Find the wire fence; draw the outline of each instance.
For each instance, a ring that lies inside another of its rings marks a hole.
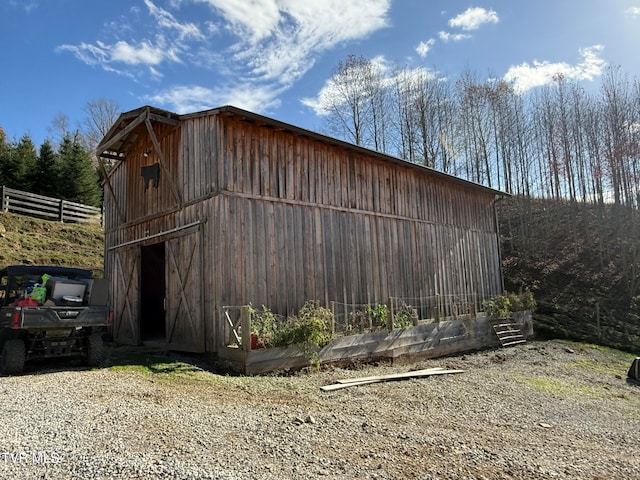
[[[330,302],[329,308],[319,307],[322,311],[327,335],[331,337],[350,335],[403,328],[448,320],[475,319],[481,309],[481,302],[476,295],[458,294],[460,295],[439,295],[415,298],[407,298],[391,297],[384,303],[349,304],[335,301]],[[221,312],[223,335],[227,346],[249,350],[283,342],[283,332],[287,332],[299,319],[293,315],[286,316],[271,312],[266,306],[256,307],[246,306],[223,306]]]

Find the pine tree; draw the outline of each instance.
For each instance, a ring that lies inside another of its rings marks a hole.
[[[63,139],[59,151],[60,171],[59,186],[60,184],[59,195],[64,199],[89,205],[96,206],[100,205],[101,192],[98,183],[98,175],[92,163],[90,155],[82,146],[78,140],[77,136],[72,140],[68,135]]]
[[[6,185],[6,180],[4,176],[5,164],[9,159],[11,152],[11,147],[6,141],[6,135],[1,126],[0,129],[0,185]]]
[[[59,169],[57,156],[48,138],[40,147],[39,155],[37,161],[36,172],[37,172],[33,187],[33,192],[43,195],[55,197],[58,196],[59,174]]]
[[[36,174],[36,167],[37,157],[35,147],[29,135],[25,134],[16,145],[9,147],[9,154],[4,157],[0,166],[0,177],[2,177],[6,186],[17,189],[27,191],[31,191]]]

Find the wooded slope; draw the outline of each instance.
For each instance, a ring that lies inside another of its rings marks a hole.
[[[517,291],[522,288],[531,288],[539,307],[534,315],[535,328],[538,335],[589,341],[617,347],[632,351],[640,342],[640,220],[638,210],[629,207],[513,197],[499,202],[499,214],[505,287],[509,291]]]

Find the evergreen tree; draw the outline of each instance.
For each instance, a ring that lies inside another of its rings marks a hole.
[[[101,191],[98,182],[98,176],[95,168],[92,163],[90,155],[82,146],[77,137],[72,140],[68,135],[63,140],[59,149],[60,173],[59,183],[60,187],[60,194],[64,199],[89,205],[96,206],[100,205]]]
[[[35,147],[29,135],[25,134],[16,145],[9,147],[9,154],[4,157],[0,166],[0,177],[2,177],[6,186],[17,189],[27,191],[31,191],[36,174],[36,170],[37,156]]]
[[[6,185],[6,180],[4,176],[5,164],[9,159],[11,152],[11,147],[6,141],[6,135],[1,126],[0,129],[0,185]]]
[[[57,156],[48,138],[40,147],[39,155],[37,161],[36,172],[36,176],[33,187],[33,192],[47,196],[55,197],[59,196],[59,169]]]

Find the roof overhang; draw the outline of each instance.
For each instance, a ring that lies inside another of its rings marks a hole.
[[[149,106],[146,106],[121,114],[117,120],[105,136],[96,149],[96,154],[98,158],[106,158],[114,160],[124,160],[128,152],[141,136],[145,134],[148,130],[147,124],[150,122],[163,123],[175,126],[179,125],[179,117],[177,114]]]
[[[129,150],[144,132],[146,124],[150,121],[178,125],[182,120],[213,115],[233,117],[245,122],[252,123],[268,128],[289,132],[295,135],[309,138],[316,141],[350,150],[408,168],[421,171],[459,185],[476,189],[501,197],[510,196],[508,193],[498,190],[436,170],[432,168],[395,157],[289,124],[233,106],[228,105],[217,108],[181,115],[149,106],[144,107],[121,114],[118,119],[98,146],[96,153],[98,157],[119,160],[124,160]]]
[[[286,123],[229,105],[213,109],[179,116],[180,120],[210,115],[221,115],[238,118],[243,121],[260,125],[265,127],[288,132],[324,143],[329,144],[381,159],[387,162],[418,170],[454,183],[484,191],[500,197],[511,196],[508,193],[488,187],[478,183],[463,179],[447,173],[442,172],[432,168],[360,146]]]

